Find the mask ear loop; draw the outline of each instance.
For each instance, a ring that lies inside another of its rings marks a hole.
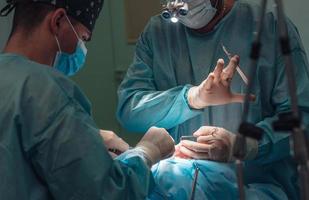
[[[72,29],[76,36],[79,41],[81,41],[83,52],[86,54],[87,53],[87,49],[85,45],[85,42],[80,38],[71,22],[66,14],[65,16],[69,23],[72,28]]]
[[[77,38],[77,39],[81,40],[74,27],[69,19],[67,15],[65,15],[65,16],[71,27]]]
[[[61,54],[61,51],[62,53],[59,41],[56,35],[54,36],[59,50]]]
[[[61,49],[59,41],[56,35],[54,36],[58,47],[60,54],[62,52]],[[52,67],[53,65],[53,64],[55,61],[57,54],[57,52],[54,60],[51,65]]]

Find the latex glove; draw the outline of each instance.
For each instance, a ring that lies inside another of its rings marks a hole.
[[[173,155],[173,157],[175,157],[185,159],[190,159],[190,157],[182,153],[180,149],[181,148],[181,144],[179,142],[179,144],[175,146],[175,151]]]
[[[136,147],[142,149],[146,157],[150,163],[147,165],[151,166],[155,164],[161,160],[169,157],[173,154],[175,150],[174,145],[174,141],[173,139],[165,129],[161,128],[151,127],[147,132],[141,140],[137,145]]]
[[[232,93],[230,88],[232,79],[235,73],[237,67],[239,63],[239,56],[234,56],[230,61],[228,65],[224,68],[224,59],[219,59],[216,67],[214,71],[210,73],[206,80],[204,81],[198,86],[193,87],[189,89],[188,94],[188,102],[191,108],[198,109],[202,109],[208,106],[222,105],[232,103],[243,103],[245,99],[245,94],[236,94]],[[251,94],[250,100],[254,101],[255,97]]]
[[[100,134],[103,139],[104,143],[106,147],[109,151],[109,154],[114,158],[119,155],[115,154],[117,153],[113,153],[116,151],[120,153],[127,151],[129,149],[129,145],[122,139],[115,134],[114,132],[105,130],[100,130]]]
[[[194,159],[201,159],[217,161],[222,162],[230,162],[234,160],[233,155],[233,146],[235,142],[236,135],[228,131],[223,128],[207,126],[204,126],[194,133],[194,136],[197,137],[197,142],[188,141],[182,140],[180,149],[181,153],[190,157]],[[257,154],[258,150],[258,142],[255,140],[250,138],[246,138],[246,153],[245,160],[249,160],[254,159]]]

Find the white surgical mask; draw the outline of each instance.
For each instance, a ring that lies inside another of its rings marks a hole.
[[[215,7],[213,7],[210,0],[187,0],[188,5],[189,7],[189,11],[187,15],[185,16],[179,16],[179,21],[187,27],[194,29],[199,29],[204,27],[213,19],[216,14],[217,10]]]

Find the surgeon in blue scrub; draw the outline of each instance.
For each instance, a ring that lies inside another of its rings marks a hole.
[[[154,186],[153,178],[149,168],[158,161],[172,154],[174,149],[174,142],[170,135],[162,128],[151,127],[135,148],[128,150],[129,145],[111,131],[100,130],[96,125],[91,115],[91,107],[88,100],[77,86],[67,76],[74,75],[84,64],[87,51],[84,43],[90,40],[93,29],[103,5],[103,0],[13,0],[1,11],[1,15],[5,15],[15,8],[12,32],[3,52],[0,57],[0,200],[66,200],[81,199],[85,200],[120,199],[145,199]],[[114,156],[113,152],[125,152],[114,159],[110,154]]]
[[[159,193],[169,199],[189,199],[191,192],[192,179],[197,166],[201,171],[198,180],[196,199],[238,199],[237,185],[233,165],[232,149],[241,119],[246,83],[236,71],[238,64],[245,75],[249,75],[250,60],[249,55],[260,10],[260,6],[253,1],[245,0],[185,0],[189,6],[189,15],[179,17],[179,23],[172,23],[159,16],[152,17],[137,42],[134,60],[119,88],[119,102],[117,116],[122,125],[129,130],[142,133],[150,127],[155,126],[166,128],[178,144],[176,150],[175,159],[163,161],[154,168],[155,178],[160,188]],[[249,112],[249,121],[264,130],[263,138],[260,142],[247,138],[245,165],[245,174],[246,194],[248,199],[299,199],[299,189],[296,166],[290,154],[289,135],[272,131],[272,123],[277,117],[278,113],[288,111],[290,107],[287,84],[284,71],[285,67],[278,40],[277,20],[274,12],[269,10],[266,15],[262,40],[261,57],[258,62]],[[288,31],[291,42],[292,55],[295,66],[297,85],[298,104],[303,116],[304,123],[308,125],[309,99],[309,85],[308,62],[297,28],[287,18]],[[181,136],[191,136],[196,136],[197,141],[180,141]],[[223,49],[223,46],[233,55],[230,60]]]

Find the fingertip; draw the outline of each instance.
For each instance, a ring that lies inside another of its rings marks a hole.
[[[205,135],[206,132],[207,134],[207,130],[211,127],[209,126],[204,126],[200,127],[197,131],[193,133],[193,136],[198,137]]]
[[[184,142],[184,140],[181,140],[179,144],[180,144],[179,148],[180,148],[185,145]]]
[[[199,130],[193,133],[194,138],[195,137],[199,137],[201,135]]]
[[[236,55],[232,57],[238,62],[240,61],[240,56]]]
[[[218,58],[217,65],[224,65],[224,61],[221,57],[219,60]]]
[[[235,63],[237,66],[239,62],[239,57],[238,56],[234,56],[231,60],[231,62]]]
[[[201,136],[203,131],[202,132],[203,128],[204,127],[199,128],[198,130],[193,133],[194,138],[195,137],[197,137]]]

